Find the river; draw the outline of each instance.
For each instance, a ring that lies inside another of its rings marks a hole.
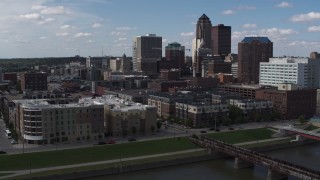
[[[252,168],[236,169],[233,168],[234,163],[234,159],[229,158],[227,159],[222,159],[209,161],[190,164],[155,169],[149,170],[145,170],[136,172],[126,173],[111,175],[95,178],[89,178],[92,179],[99,180],[105,179],[126,180],[130,179],[131,180],[188,180],[210,180],[214,179],[221,180],[243,179],[244,180],[260,180],[266,179],[267,175],[267,169],[264,167],[256,165]],[[320,165],[319,167],[320,157],[320,144],[311,144],[297,147],[282,149],[274,151],[264,153],[272,157],[284,160],[310,168],[320,171]],[[289,177],[288,180],[297,180],[293,177]]]

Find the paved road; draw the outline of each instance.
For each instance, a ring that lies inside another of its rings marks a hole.
[[[96,146],[93,144],[97,144],[97,141],[90,141],[71,143],[52,144],[44,145],[21,144],[11,145],[10,142],[12,141],[7,139],[4,134],[4,129],[2,134],[1,132],[1,128],[5,128],[3,123],[1,126],[2,121],[0,121],[0,146],[0,150],[3,150],[10,154],[15,154],[35,152],[57,150],[79,148]],[[205,131],[209,133],[213,133],[216,131],[211,131],[207,128],[197,129],[186,129],[179,125],[173,124],[166,129],[165,129],[164,125],[161,130],[153,135],[147,136],[136,136],[136,139],[140,141],[156,139],[160,139],[174,137],[180,137],[189,136],[193,134],[201,134],[201,131]],[[223,126],[219,127],[220,131],[229,131],[228,128],[231,127],[236,130],[241,129],[252,129],[264,127],[269,126],[283,125],[292,124],[296,121],[273,121],[271,122],[248,123],[239,125]],[[124,143],[128,142],[126,138],[119,137],[113,138],[118,143]]]

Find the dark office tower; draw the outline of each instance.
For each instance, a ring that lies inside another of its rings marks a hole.
[[[185,47],[180,44],[176,42],[172,43],[168,44],[169,45],[165,47],[165,54],[166,60],[171,62],[173,68],[174,68],[178,69],[183,67],[184,65]]]
[[[258,83],[259,81],[259,68],[260,62],[269,62],[269,58],[273,57],[273,43],[266,37],[245,37],[242,41],[238,43],[238,78],[239,82],[248,83]]]
[[[227,56],[230,52],[231,54],[231,26],[225,26],[222,24],[218,24],[220,25],[214,26],[212,27],[211,31],[212,45],[213,55],[220,55]]]
[[[133,43],[133,70],[136,71],[142,71],[147,74],[152,74],[157,73],[157,61],[159,61],[162,57],[162,37],[158,36],[155,35],[157,34],[148,34],[145,36],[138,36],[134,38]]]
[[[199,19],[196,26],[196,39],[201,39],[203,41],[202,48],[210,48],[211,50],[211,31],[212,25],[210,20],[204,13]]]

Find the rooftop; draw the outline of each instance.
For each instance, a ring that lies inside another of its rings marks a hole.
[[[258,41],[262,43],[271,43],[271,41],[267,38],[269,37],[246,37],[240,42],[245,43],[250,43],[254,41]]]

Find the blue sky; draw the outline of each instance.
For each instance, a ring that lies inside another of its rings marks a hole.
[[[123,54],[132,55],[132,37],[152,33],[163,37],[163,46],[175,41],[180,43],[187,48],[191,48],[191,42],[195,35],[195,25],[199,17],[204,13],[209,17],[213,25],[222,24],[232,26],[232,52],[237,54],[237,43],[247,36],[268,36],[270,40],[274,42],[274,56],[280,56],[284,55],[291,56],[308,56],[311,51],[320,51],[320,0],[293,0],[287,1],[271,0],[152,0],[0,0],[0,58],[29,57],[61,57],[78,55],[85,56],[95,56],[108,55],[118,56]]]

